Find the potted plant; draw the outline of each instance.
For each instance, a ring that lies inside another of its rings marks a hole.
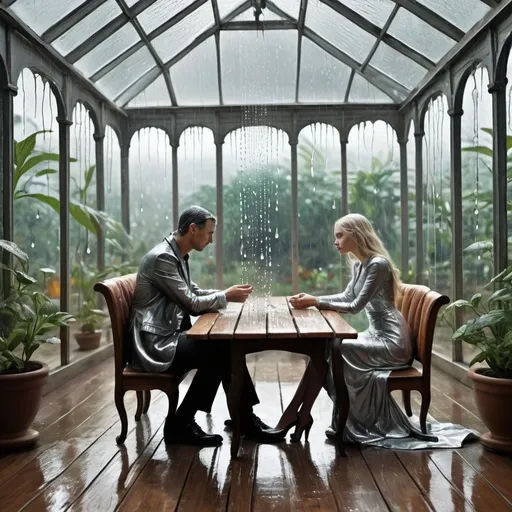
[[[470,301],[458,300],[446,308],[448,311],[456,307],[471,311],[472,317],[457,329],[453,336],[453,340],[460,340],[474,346],[480,350],[470,363],[470,367],[478,363],[486,363],[484,366],[469,370],[468,376],[472,380],[476,403],[483,422],[490,431],[481,436],[481,442],[488,449],[504,452],[512,452],[512,410],[510,406],[512,399],[512,265],[492,279],[488,286],[493,284],[497,288],[488,299],[482,299],[482,293],[475,294]]]
[[[28,275],[29,264],[27,255],[13,242],[0,240],[0,250],[4,263],[0,263],[0,268],[11,274],[13,283],[0,299],[0,402],[2,409],[0,416],[0,449],[12,449],[32,446],[38,440],[39,433],[29,428],[39,409],[43,388],[48,376],[49,370],[46,364],[31,360],[33,353],[49,338],[51,331],[68,324],[72,316],[59,310],[45,294],[31,289],[37,281]]]

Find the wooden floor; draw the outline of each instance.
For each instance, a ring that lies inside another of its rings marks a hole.
[[[148,415],[137,426],[134,421],[135,393],[126,396],[131,428],[124,446],[118,447],[114,440],[120,428],[113,400],[113,361],[109,360],[83,374],[67,384],[45,396],[35,426],[41,433],[39,444],[33,451],[0,456],[0,511],[121,511],[215,511],[322,510],[372,511],[472,510],[491,511],[512,510],[512,459],[484,451],[476,441],[461,449],[414,452],[398,452],[376,449],[349,449],[347,458],[336,459],[334,447],[326,440],[323,432],[329,423],[331,410],[328,397],[323,392],[315,405],[313,426],[309,443],[265,445],[242,441],[241,460],[229,463],[229,433],[224,431],[223,422],[228,416],[223,393],[219,391],[212,415],[199,414],[197,420],[205,429],[224,434],[224,444],[219,448],[198,449],[188,446],[166,446],[162,441],[162,426],[166,410],[166,398],[155,395]],[[268,351],[248,358],[262,403],[255,410],[266,422],[275,423],[294,390],[304,366],[303,357]],[[450,420],[481,431],[485,429],[478,418],[471,390],[440,372],[434,370],[432,414],[439,420]]]

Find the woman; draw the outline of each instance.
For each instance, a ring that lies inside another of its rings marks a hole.
[[[340,254],[346,254],[353,263],[351,280],[342,294],[317,297],[303,293],[291,297],[289,301],[292,306],[300,309],[315,306],[321,309],[329,309],[344,313],[356,314],[364,309],[370,326],[354,340],[344,340],[341,346],[345,377],[351,405],[344,434],[345,441],[391,447],[414,448],[424,448],[428,446],[459,446],[472,431],[450,424],[438,425],[434,436],[426,436],[409,421],[387,390],[387,378],[391,370],[407,368],[413,360],[411,336],[409,326],[395,306],[395,297],[400,293],[401,285],[398,271],[368,219],[359,214],[350,214],[339,219],[334,225],[335,245]],[[309,365],[294,397],[279,421],[278,427],[288,429],[296,425],[291,441],[299,441],[304,431],[307,437],[313,422],[310,410],[323,384],[335,404],[335,388],[331,370],[322,372],[318,364]],[[337,418],[333,413],[333,426],[325,433],[329,437],[334,436]]]

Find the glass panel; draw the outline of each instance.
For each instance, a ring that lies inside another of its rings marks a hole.
[[[190,127],[180,135],[178,154],[179,209],[180,213],[185,209],[193,205],[200,205],[215,214],[217,206],[216,197],[216,149],[212,130],[201,127]],[[215,241],[200,252],[194,251],[190,255],[189,263],[191,279],[204,289],[216,289],[216,245]]]
[[[91,313],[97,306],[97,297],[91,286],[98,280],[94,277],[97,272],[97,238],[72,216],[69,217],[70,231],[69,238],[70,244],[71,292],[70,299],[71,305],[70,312],[76,316],[77,322],[71,326],[71,359],[76,360],[82,357],[84,351],[80,350],[80,339],[84,334],[89,335],[101,330],[102,343],[106,344],[106,334],[103,328],[104,321]],[[72,125],[70,129],[70,155],[77,160],[70,163],[70,201],[83,203],[92,208],[97,209],[95,145],[94,135],[94,126],[88,110],[82,103],[77,103],[73,110]],[[92,179],[88,177],[92,171]]]
[[[224,216],[224,287],[246,281],[254,286],[253,296],[291,295],[291,248],[290,213],[291,203],[290,160],[290,147],[283,131],[266,126],[266,106],[248,107],[244,113],[244,127],[229,134],[226,138],[223,154],[224,183],[223,190]]]
[[[299,97],[299,101],[306,102],[344,102],[346,89],[351,72],[351,68],[337,60],[308,39],[303,37],[302,43]]]
[[[33,30],[40,35],[50,27],[58,23],[58,21],[79,6],[84,3],[84,0],[68,0],[63,2],[52,0],[39,0],[36,2],[33,0],[18,0],[9,8],[17,15]]]
[[[31,286],[31,290],[46,293],[55,305],[60,306],[60,215],[44,202],[34,198],[23,198],[20,193],[41,194],[45,197],[50,197],[59,202],[59,161],[43,160],[25,173],[16,184],[13,205],[14,241],[29,256],[29,273],[37,282]],[[56,100],[48,84],[38,75],[34,75],[29,69],[23,69],[17,82],[18,94],[13,98],[14,120],[14,140],[19,143],[39,131],[45,131],[35,136],[35,146],[25,161],[44,153],[52,153],[57,156],[59,152],[59,130],[56,118],[58,112]],[[56,343],[48,343],[42,345],[34,354],[34,359],[45,362],[52,370],[60,366],[60,345]],[[59,337],[60,333],[58,327],[47,334],[47,338]],[[53,269],[52,273],[44,269]]]
[[[463,282],[464,290],[463,297],[455,297],[470,300],[475,293],[482,293],[485,300],[493,291],[491,287],[486,287],[493,275],[493,199],[492,146],[492,97],[487,90],[489,79],[486,69],[482,67],[474,71],[467,81],[463,98],[462,137],[462,183],[463,257]],[[463,361],[469,363],[476,354],[475,348],[463,342]],[[474,316],[470,313],[463,318],[464,322]]]
[[[403,281],[407,283],[414,283],[416,280],[416,262],[417,246],[416,235],[417,231],[416,224],[416,200],[417,196],[416,189],[416,164],[415,157],[416,153],[415,138],[414,134],[415,130],[413,121],[411,121],[407,143],[407,171],[408,193],[408,249],[409,251],[408,272],[406,276],[401,276]]]
[[[374,86],[363,77],[357,73],[355,73],[351,86],[349,96],[349,102],[360,103],[393,103],[394,101],[378,88]]]
[[[216,50],[214,37],[212,36],[196,48],[172,67],[170,69],[170,73],[175,92],[178,105],[211,105],[219,103],[217,60]]]
[[[215,22],[210,2],[204,4],[178,23],[156,38],[151,41],[156,51],[164,63],[168,61],[188,45],[205,30],[213,26]]]
[[[280,16],[274,13],[267,8],[263,10],[260,18],[260,22],[263,21],[263,22],[267,21],[276,20],[284,20]],[[235,21],[255,21],[254,13],[254,9],[249,9],[232,20]]]
[[[344,4],[351,9],[372,23],[382,28],[385,24],[388,18],[396,4],[390,0],[340,0],[340,3]],[[311,5],[311,8],[316,8],[316,6]]]
[[[114,98],[121,92],[151,69],[156,66],[156,64],[147,47],[142,47],[134,54],[129,57],[99,80],[96,84],[99,90],[110,98]]]
[[[296,60],[297,56],[297,35],[295,31],[266,31],[264,37],[257,31],[247,31],[243,32],[228,31],[222,32],[220,37],[223,95],[223,99],[225,104],[276,103],[290,103],[295,101]]]
[[[415,62],[396,51],[385,43],[381,42],[378,46],[376,51],[370,62],[370,65],[381,71],[388,76],[394,79],[398,82],[411,89],[417,86],[419,82],[427,72],[427,70]]]
[[[89,77],[104,66],[140,40],[139,36],[131,23],[128,23],[110,36],[74,64],[85,76]]]
[[[158,0],[140,14],[137,18],[145,32],[148,34],[180,12],[185,8],[192,4],[194,0]]]
[[[51,44],[64,56],[74,49],[112,20],[122,13],[115,0],[109,0],[83,19],[55,41]]]
[[[442,95],[430,101],[424,120],[423,157],[423,230],[425,256],[424,260],[425,284],[435,291],[450,296],[451,292],[451,248],[453,236],[451,226],[450,136],[450,122],[446,97]],[[449,359],[452,359],[452,332],[447,319],[442,312],[438,315],[434,337],[434,349]]]
[[[393,129],[386,123],[382,121],[361,123],[353,127],[349,134],[347,149],[348,175],[348,191],[349,211],[360,213],[369,219],[381,238],[395,264],[399,269],[401,259],[400,240],[400,153],[396,135]]]
[[[296,20],[298,19],[300,6],[300,2],[296,0],[275,0],[275,5],[280,9],[290,16]],[[266,10],[269,10],[268,6]]]
[[[419,2],[460,28],[465,31],[469,30],[472,26],[482,18],[491,9],[480,0],[459,0],[455,1],[439,0],[419,0]]]
[[[341,279],[342,271],[346,273],[346,264],[334,247],[333,224],[341,215],[341,149],[339,132],[330,125],[317,123],[303,128],[299,134],[298,157],[299,265],[299,291],[319,295],[337,293],[343,290]]]
[[[131,235],[138,245],[138,264],[145,253],[172,231],[172,152],[168,136],[163,130],[154,128],[145,128],[135,133],[131,140],[129,158],[130,188],[130,217]]]
[[[219,11],[219,14],[221,21],[244,2],[241,0],[217,0],[218,7]]]
[[[376,38],[360,28],[343,16],[342,16],[324,4],[320,2],[313,7],[307,10],[306,17],[306,26],[310,28],[325,39],[354,59],[361,63],[365,60],[370,50],[374,45]]]
[[[171,102],[168,91],[167,85],[162,74],[159,77],[128,103],[127,107],[138,108],[160,106],[171,106]]]
[[[390,26],[387,32],[391,35],[402,41],[412,48],[423,54],[435,62],[442,58],[456,42],[416,16],[405,9],[399,9]]]

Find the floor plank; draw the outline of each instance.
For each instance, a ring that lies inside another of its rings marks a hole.
[[[222,447],[199,449],[189,446],[165,445],[162,440],[162,424],[167,411],[167,398],[154,392],[149,414],[136,425],[133,418],[136,402],[135,392],[125,395],[129,416],[129,433],[124,446],[116,446],[115,438],[120,429],[118,415],[113,400],[112,360],[108,360],[48,394],[36,421],[42,437],[34,450],[0,456],[0,511],[7,512],[50,510],[93,511],[138,510],[179,511],[246,511],[347,510],[377,512],[392,510],[484,511],[491,510],[512,510],[512,458],[487,451],[477,441],[462,448],[412,452],[348,446],[346,458],[336,457],[334,446],[323,434],[331,422],[332,402],[322,389],[312,411],[314,422],[308,442],[290,443],[288,434],[286,441],[273,445],[259,444],[242,438],[239,460],[229,461],[231,432],[222,425],[228,414],[224,392],[219,390],[210,416],[200,412],[195,419],[206,430],[222,434],[224,441]],[[265,422],[274,425],[291,398],[304,371],[307,358],[282,352],[265,352],[248,355],[247,362],[261,400],[255,411]],[[433,373],[433,398],[430,412],[436,420],[454,422],[481,431],[485,428],[478,418],[471,389],[435,369]],[[180,386],[180,397],[184,396],[192,377],[193,371]],[[419,410],[419,397],[412,393],[412,405],[415,412]]]

